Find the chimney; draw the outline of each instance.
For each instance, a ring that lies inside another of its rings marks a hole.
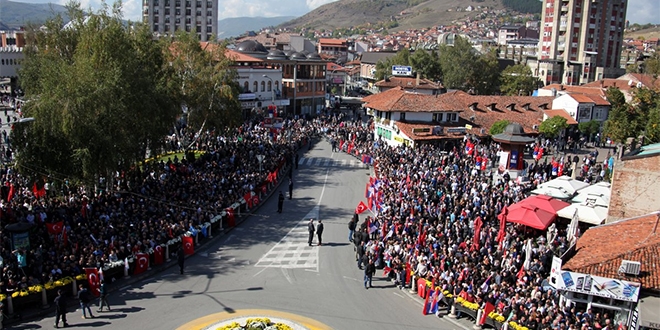
[[[419,86],[420,84],[421,75],[418,71],[416,77],[416,86]]]

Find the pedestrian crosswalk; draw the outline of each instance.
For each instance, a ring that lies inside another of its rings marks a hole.
[[[319,247],[315,245],[309,246],[307,241],[308,237],[307,227],[303,226],[299,226],[293,229],[284,240],[278,243],[258,261],[255,267],[293,268],[311,268],[316,269],[318,265],[318,257]]]
[[[342,167],[361,168],[365,168],[368,166],[357,159],[335,159],[322,157],[318,157],[304,158],[304,157],[299,159],[298,166],[319,167]]]
[[[313,245],[309,247],[308,240],[309,234],[307,229],[308,219],[313,218],[318,219],[318,205],[310,213],[293,228],[289,232],[286,236],[261,257],[254,267],[275,268],[302,268],[318,270],[319,260],[319,251],[320,247],[316,245],[316,237],[314,237]]]

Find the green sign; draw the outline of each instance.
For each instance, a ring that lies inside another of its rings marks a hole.
[[[377,135],[380,136],[385,139],[390,140],[392,139],[392,132],[389,130],[379,127],[377,129]]]

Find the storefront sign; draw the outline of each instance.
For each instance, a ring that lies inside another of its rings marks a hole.
[[[403,138],[404,137],[398,136],[394,136],[393,140],[402,144],[406,145],[410,145],[411,141]]]
[[[556,276],[551,276],[551,283],[556,289],[601,297],[633,302],[637,302],[639,297],[640,283],[637,283],[574,272],[568,271],[555,272]]]
[[[382,137],[383,139],[390,140],[392,139],[392,131],[379,127],[377,127],[377,135]]]

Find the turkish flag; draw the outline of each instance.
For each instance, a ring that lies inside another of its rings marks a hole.
[[[260,200],[259,196],[255,194],[256,195],[252,196],[252,200],[251,202],[252,206],[257,206],[259,204]]]
[[[411,267],[409,263],[407,261],[405,269],[405,283],[406,285],[411,282]]]
[[[261,186],[261,190],[263,194],[266,194],[267,192],[267,184],[266,186],[265,184]]]
[[[495,310],[495,306],[493,305],[489,302],[487,302],[484,308],[481,319],[479,321],[478,319],[478,324],[481,325],[485,324],[486,321],[488,316],[491,312]]]
[[[228,208],[224,211],[226,211],[228,219],[228,226],[230,227],[234,227],[235,225],[235,220],[234,209],[232,208]]]
[[[85,268],[85,273],[87,276],[87,278],[89,286],[89,290],[93,295],[97,297],[100,296],[100,277],[97,269],[95,268]]]
[[[360,201],[356,208],[355,213],[360,214],[367,210],[368,208],[366,204],[362,201]]]
[[[183,248],[184,252],[186,255],[190,255],[194,254],[194,245],[193,238],[190,236],[183,236],[182,241]]]
[[[63,228],[63,221],[59,221],[61,222],[51,223],[46,223],[47,229],[49,234],[51,234],[56,235],[61,233]]]
[[[154,264],[157,265],[162,264],[164,261],[163,249],[162,246],[159,245],[154,248]]]
[[[251,192],[249,192],[244,195],[244,199],[246,202],[248,208],[252,208],[252,197]]]
[[[135,268],[133,274],[136,275],[140,274],[147,270],[149,266],[149,258],[148,254],[144,253],[137,253],[135,256],[136,263]]]
[[[417,292],[419,296],[419,297],[424,298],[426,297],[426,279],[422,278],[419,278],[417,281]]]

